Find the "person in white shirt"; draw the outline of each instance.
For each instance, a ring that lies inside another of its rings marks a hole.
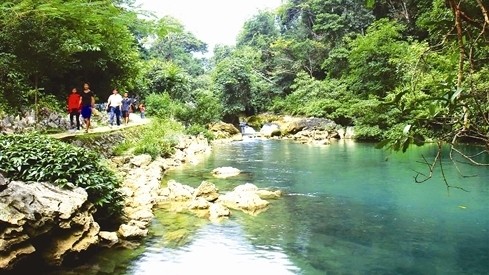
[[[120,126],[121,107],[122,103],[122,97],[115,88],[112,92],[112,95],[109,96],[107,103],[107,110],[109,113],[109,122],[110,126],[113,126],[114,122],[114,117],[116,118],[116,122],[117,126]]]

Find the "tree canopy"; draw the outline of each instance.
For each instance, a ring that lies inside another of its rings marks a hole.
[[[362,140],[386,140],[385,145],[403,151],[413,144],[421,144],[426,140],[436,140],[453,144],[469,141],[487,145],[489,141],[488,89],[489,85],[489,19],[487,3],[481,0],[471,1],[438,0],[421,2],[412,0],[393,1],[389,0],[286,0],[275,10],[261,11],[245,22],[234,46],[217,45],[210,59],[206,44],[191,33],[176,19],[169,17],[159,19],[137,16],[142,13],[131,6],[133,1],[39,0],[17,0],[0,3],[0,104],[4,110],[13,110],[30,103],[33,88],[44,87],[46,93],[62,98],[69,87],[90,81],[97,94],[103,98],[115,86],[134,94],[183,107],[180,117],[203,124],[212,120],[225,118],[236,121],[237,116],[268,112],[331,118],[343,126],[355,126],[357,137]],[[212,106],[221,111],[219,118],[214,111],[201,116],[209,119],[191,119],[195,106]]]

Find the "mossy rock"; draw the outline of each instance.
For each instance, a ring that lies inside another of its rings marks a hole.
[[[247,124],[251,127],[255,128],[256,129],[261,129],[261,128],[264,124],[280,120],[280,116],[274,114],[264,113],[265,114],[260,114],[248,117],[247,120]]]

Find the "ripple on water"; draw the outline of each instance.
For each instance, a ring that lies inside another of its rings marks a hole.
[[[197,231],[194,240],[189,244],[178,248],[158,247],[153,247],[149,244],[148,248],[139,259],[129,269],[129,274],[162,274],[162,270],[166,274],[297,274],[301,271],[295,266],[279,246],[269,246],[265,245],[255,246],[246,238],[245,234],[237,223],[229,222],[225,224],[210,224]]]

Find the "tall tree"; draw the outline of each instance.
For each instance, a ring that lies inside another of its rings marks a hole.
[[[111,86],[131,83],[137,72],[138,51],[135,47],[135,39],[127,27],[136,17],[134,13],[128,11],[108,0],[95,1],[77,0],[64,1],[60,0],[41,0],[37,1],[27,0],[6,1],[0,5],[0,50],[15,57],[12,66],[17,68],[28,76],[28,85],[34,88],[40,86],[45,87],[47,91],[60,94],[65,92],[66,85],[81,85],[80,81],[90,81],[96,87],[109,90]]]

